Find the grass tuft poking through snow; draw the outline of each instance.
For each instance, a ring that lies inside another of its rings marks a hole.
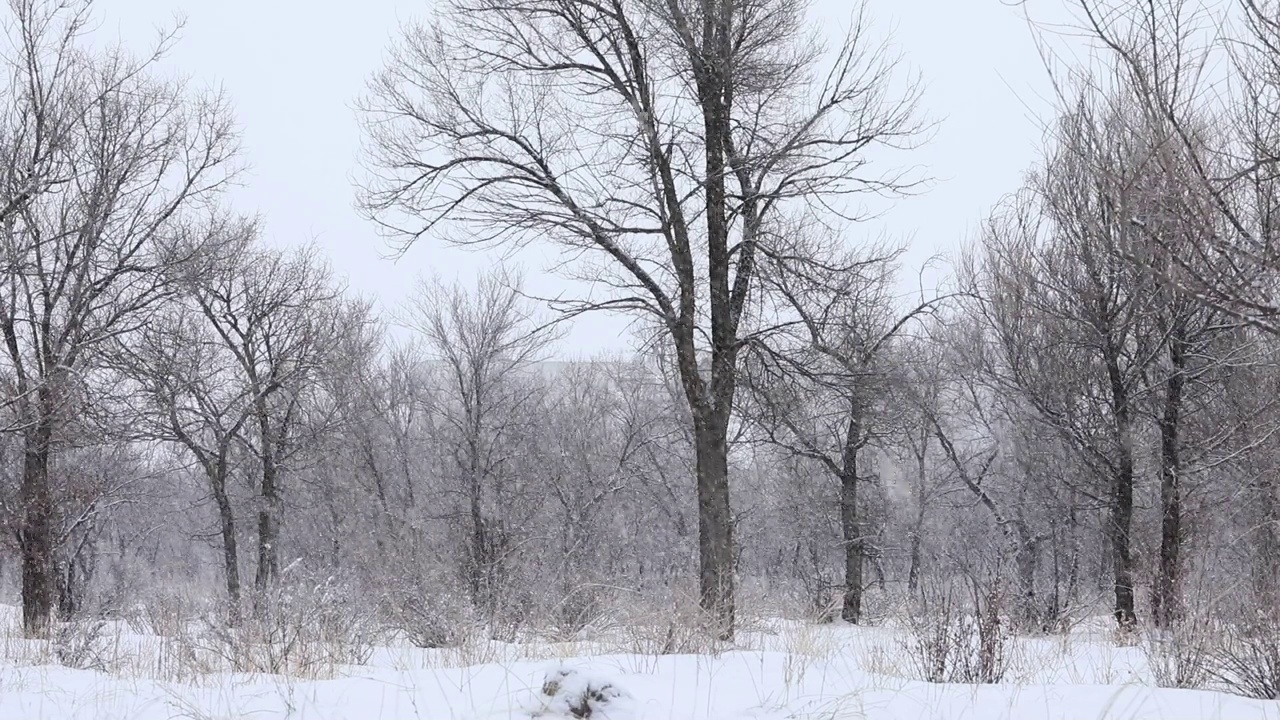
[[[45,640],[23,639],[14,609],[0,610],[0,718],[31,720],[477,720],[1125,720],[1280,720],[1280,703],[1221,692],[1234,689],[1220,677],[1234,666],[1215,661],[1212,647],[1200,658],[1194,649],[1223,637],[1233,658],[1267,655],[1256,633],[1245,636],[1194,628],[1149,637],[1142,643],[1119,646],[1104,618],[1082,623],[1064,637],[1003,637],[1000,682],[960,683],[951,672],[929,679],[910,618],[866,627],[754,617],[734,644],[716,643],[680,621],[684,611],[674,605],[665,612],[630,613],[572,637],[528,635],[507,643],[478,627],[458,628],[449,648],[426,648],[393,633],[368,634],[368,623],[306,614],[307,627],[292,627],[298,612],[275,619],[269,629],[246,623],[216,649],[200,646],[203,621],[156,610],[155,621],[125,623],[100,620],[64,626]],[[960,653],[981,653],[977,627],[957,617],[945,624]],[[1170,684],[1200,685],[1193,689],[1161,687]]]

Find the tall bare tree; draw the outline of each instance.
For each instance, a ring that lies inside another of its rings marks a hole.
[[[140,413],[148,437],[178,444],[203,473],[217,512],[226,586],[232,618],[238,617],[242,592],[238,546],[237,495],[232,481],[249,478],[257,499],[257,560],[253,588],[260,593],[268,588],[279,571],[279,539],[283,500],[283,478],[289,459],[304,448],[306,435],[322,428],[305,427],[318,409],[324,427],[335,412],[323,389],[325,375],[367,355],[349,342],[360,342],[362,315],[357,306],[346,308],[328,271],[309,248],[287,251],[259,247],[256,226],[235,221],[218,229],[223,245],[183,277],[183,292],[170,300],[145,328],[125,339],[119,354],[121,369],[137,383],[147,409]]]
[[[585,298],[559,303],[569,315],[596,309],[645,314],[656,322],[672,349],[696,434],[701,599],[726,637],[733,633],[733,527],[730,507],[728,449],[739,353],[753,329],[748,312],[760,256],[789,257],[779,218],[797,206],[817,206],[847,217],[857,214],[848,193],[901,190],[903,176],[867,174],[867,149],[909,143],[920,129],[913,119],[914,89],[895,97],[892,57],[871,41],[861,14],[830,53],[814,38],[805,3],[794,0],[686,0],[584,3],[577,0],[448,0],[429,23],[408,28],[365,102],[370,175],[363,192],[363,208],[404,245],[436,233],[461,244],[551,242],[561,251],[569,271],[593,285]]]
[[[145,321],[148,308],[174,288],[175,267],[199,249],[202,219],[235,169],[236,140],[226,105],[218,95],[194,95],[177,82],[151,77],[157,55],[137,60],[120,51],[91,51],[82,35],[88,15],[85,4],[15,1],[8,39],[17,52],[5,54],[10,83],[3,97],[1,151],[14,162],[5,162],[0,239],[4,262],[0,285],[0,332],[14,386],[8,401],[18,409],[15,430],[23,435],[25,454],[22,487],[23,618],[27,632],[43,631],[51,617],[54,589],[52,517],[59,499],[48,474],[59,428],[76,412],[74,388],[105,341]]]
[[[169,311],[152,319],[147,328],[130,342],[131,347],[121,360],[122,373],[136,381],[140,397],[139,434],[175,443],[191,456],[204,477],[216,511],[225,588],[232,623],[241,607],[242,586],[235,488],[239,443],[252,409],[251,390],[235,380],[234,362],[194,307],[175,304]]]
[[[811,253],[832,258],[830,269],[813,268],[803,275],[788,273],[771,256],[764,260],[763,284],[780,299],[785,323],[780,322],[767,341],[754,344],[758,361],[749,375],[753,401],[750,413],[768,441],[821,465],[838,483],[844,578],[841,619],[856,624],[861,618],[864,558],[867,554],[866,527],[858,497],[866,460],[861,455],[878,438],[888,433],[893,422],[890,397],[893,384],[901,379],[900,364],[892,353],[893,343],[910,320],[930,309],[932,301],[900,314],[893,293],[901,250],[890,248],[872,248],[862,253]]]
[[[492,616],[502,591],[505,558],[511,551],[512,530],[508,521],[512,467],[512,454],[518,447],[510,438],[521,435],[515,428],[525,420],[522,411],[535,406],[534,366],[555,335],[539,327],[520,291],[519,278],[495,271],[480,276],[473,292],[460,283],[451,285],[423,280],[403,321],[418,332],[439,365],[445,390],[438,410],[456,443],[452,451],[464,503],[467,531],[466,574],[475,607]]]
[[[1038,479],[1017,466],[1016,425],[1025,419],[1008,411],[1019,403],[1005,403],[986,372],[990,349],[971,296],[949,317],[931,327],[929,343],[920,343],[912,360],[912,382],[902,391],[911,406],[912,427],[934,441],[941,452],[948,478],[981,505],[999,533],[995,567],[989,578],[991,596],[1008,601],[1015,626],[1028,629],[1040,625],[1043,620],[1037,592],[1036,577],[1042,535],[1034,525],[1034,511],[1027,507],[1043,499],[1026,500]],[[970,573],[977,569],[983,554],[974,551],[968,559]],[[1015,594],[1007,596],[1007,566],[1012,566]],[[926,445],[925,437],[912,444]]]
[[[1000,357],[993,374],[1034,408],[1041,418],[1071,443],[1106,484],[1107,530],[1112,569],[1116,619],[1123,627],[1135,623],[1135,564],[1132,539],[1140,406],[1146,387],[1146,374],[1161,343],[1150,327],[1151,283],[1138,268],[1115,260],[1138,232],[1125,214],[1134,207],[1126,182],[1134,166],[1132,138],[1121,129],[1091,122],[1087,103],[1059,122],[1063,139],[1026,191],[1011,199],[1005,209],[994,217],[983,238],[984,252],[980,292]],[[1093,172],[1102,163],[1116,172]]]
[[[325,363],[331,363],[362,318],[345,305],[327,266],[316,257],[313,247],[284,251],[245,245],[237,261],[223,264],[196,281],[191,290],[192,301],[234,365],[234,377],[248,400],[248,422],[254,431],[239,438],[258,463],[257,556],[254,587],[260,593],[270,588],[279,572],[279,539],[283,500],[283,475],[309,429],[307,413],[313,410]]]

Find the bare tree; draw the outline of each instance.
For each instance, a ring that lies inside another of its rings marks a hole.
[[[937,341],[926,336],[922,339],[909,339],[899,353],[906,359],[894,397],[905,400],[893,432],[900,438],[896,444],[909,456],[911,476],[912,520],[907,531],[908,551],[907,590],[914,594],[919,589],[921,576],[924,571],[924,547],[926,528],[930,507],[942,490],[941,484],[934,476],[931,449],[936,446],[934,418],[939,411],[945,380],[941,359],[942,355]]]
[[[240,435],[245,447],[258,461],[257,558],[254,585],[259,594],[271,586],[279,572],[279,540],[283,477],[290,458],[299,451],[313,405],[323,369],[360,319],[341,303],[341,292],[311,247],[285,252],[245,245],[238,262],[228,263],[196,282],[191,297],[203,318],[234,362],[236,377],[250,401],[248,411],[253,433]]]
[[[202,470],[217,511],[227,593],[233,620],[238,616],[241,597],[236,500],[230,481],[235,477],[256,477],[257,559],[254,587],[261,594],[279,571],[279,525],[283,506],[281,477],[292,457],[302,450],[310,412],[331,413],[320,390],[324,374],[362,355],[344,343],[359,336],[360,313],[345,309],[326,267],[317,261],[312,250],[280,251],[258,247],[256,227],[237,221],[218,229],[223,245],[183,278],[183,293],[170,300],[145,328],[124,340],[119,367],[137,383],[149,409],[141,414],[150,437],[178,444]]]
[[[585,4],[572,0],[449,0],[430,23],[409,28],[364,102],[371,175],[363,193],[363,208],[405,246],[436,232],[462,244],[551,242],[562,251],[567,267],[592,284],[593,295],[557,304],[569,315],[599,309],[643,314],[655,321],[672,347],[697,438],[701,597],[725,636],[733,634],[733,543],[728,478],[728,447],[739,353],[752,329],[747,310],[762,255],[789,256],[778,220],[792,208],[809,205],[854,215],[847,194],[862,191],[893,192],[909,184],[899,175],[868,175],[866,149],[910,143],[920,128],[913,120],[914,90],[893,96],[892,57],[870,41],[861,15],[833,53],[825,53],[808,32],[804,3],[788,0],[712,0]]]
[[[423,280],[402,322],[418,332],[439,364],[448,400],[436,409],[450,428],[455,443],[452,452],[465,505],[467,525],[467,578],[475,606],[493,617],[501,591],[505,556],[512,551],[508,513],[511,453],[518,447],[507,439],[522,420],[520,410],[531,406],[536,387],[532,382],[533,366],[556,335],[541,330],[523,298],[518,279],[496,271],[480,276],[473,292],[460,283],[448,286]]]
[[[1010,469],[1018,451],[1011,428],[1021,417],[1010,417],[985,371],[986,352],[983,330],[970,306],[945,323],[934,326],[929,345],[918,348],[912,363],[914,383],[904,391],[917,417],[941,451],[952,482],[959,479],[959,485],[988,515],[1001,537],[994,570],[989,579],[991,597],[1006,599],[1006,566],[1013,566],[1016,593],[1011,601],[1015,625],[1024,628],[1036,628],[1042,620],[1037,593],[1036,578],[1040,547],[1044,534],[1036,531],[1024,500],[1028,488],[1035,480]],[[981,553],[973,552],[973,560],[980,560]]]
[[[141,434],[177,443],[191,455],[203,474],[216,509],[223,573],[231,620],[234,624],[242,601],[238,530],[232,483],[237,464],[236,451],[252,409],[251,389],[236,381],[235,362],[193,306],[175,305],[169,312],[154,318],[122,361],[122,371],[138,384],[143,410],[138,413]]]
[[[1152,596],[1153,618],[1159,627],[1169,627],[1182,618],[1181,584],[1184,573],[1183,546],[1186,538],[1183,507],[1188,479],[1202,466],[1216,465],[1221,447],[1229,441],[1231,431],[1204,426],[1197,416],[1213,408],[1207,397],[1218,392],[1212,376],[1232,372],[1232,366],[1242,361],[1253,346],[1237,318],[1182,291],[1178,282],[1180,264],[1188,264],[1200,239],[1199,227],[1179,222],[1176,218],[1152,216],[1143,220],[1142,233],[1135,239],[1147,245],[1134,251],[1149,258],[1142,265],[1165,268],[1154,276],[1153,330],[1163,338],[1163,351],[1150,368],[1153,383],[1158,385],[1153,398],[1159,406],[1154,411],[1159,434],[1160,496],[1161,520],[1159,560]],[[1181,260],[1170,260],[1168,253],[1177,253]],[[1162,194],[1176,194],[1176,189],[1167,189]]]
[[[1114,94],[1129,103],[1128,132],[1157,137],[1160,149],[1150,156],[1168,188],[1152,215],[1132,218],[1136,226],[1146,228],[1154,221],[1178,218],[1184,233],[1151,234],[1149,239],[1166,251],[1147,258],[1157,261],[1148,269],[1163,276],[1182,295],[1270,333],[1280,332],[1280,309],[1274,299],[1280,264],[1274,242],[1276,209],[1280,203],[1275,168],[1280,159],[1280,137],[1275,120],[1280,65],[1274,52],[1280,45],[1280,25],[1276,19],[1276,6],[1268,0],[1238,0],[1235,17],[1223,6],[1208,7],[1182,0],[1125,0],[1114,3],[1079,0],[1084,30],[1100,42],[1114,71]],[[1225,85],[1209,77],[1208,69],[1220,59],[1227,75]],[[1195,232],[1195,242],[1184,242],[1185,230]]]
[[[637,370],[632,362],[609,356],[557,365],[546,400],[545,421],[537,430],[537,453],[559,520],[557,569],[560,579],[555,618],[564,629],[578,631],[603,610],[604,589],[617,584],[625,560],[618,556],[611,525],[628,514],[622,495],[635,495],[652,447],[660,442],[661,407],[651,407],[627,397],[629,375]]]
[[[772,256],[765,261],[764,284],[785,303],[783,311],[793,318],[787,331],[780,328],[771,334],[768,343],[756,343],[758,361],[750,379],[755,420],[767,439],[794,454],[817,462],[839,482],[841,541],[844,558],[844,587],[841,618],[855,624],[861,618],[864,558],[867,554],[867,533],[859,507],[860,455],[872,442],[888,433],[895,422],[889,409],[891,388],[900,378],[898,359],[891,354],[892,345],[909,320],[930,310],[931,301],[899,316],[894,304],[893,289],[900,250],[873,248],[863,254],[824,253],[833,258],[832,268],[820,273],[816,267],[802,276],[790,274],[775,266]]]
[[[30,634],[42,631],[50,620],[55,592],[52,519],[59,499],[49,474],[58,428],[74,413],[72,389],[105,341],[145,321],[147,309],[173,289],[173,266],[184,261],[189,248],[198,246],[198,224],[234,169],[236,142],[225,103],[218,96],[193,96],[180,84],[149,77],[155,56],[135,61],[120,51],[89,52],[82,46],[86,7],[56,3],[16,2],[8,37],[19,52],[8,56],[11,92],[5,93],[3,153],[21,160],[5,167],[3,207],[10,208],[0,224],[4,269],[0,291],[0,328],[15,389],[8,401],[17,407],[17,423],[12,429],[23,434],[25,448],[20,535],[24,561],[23,590],[24,626]]]
[[[1002,213],[996,215],[986,232],[980,294],[1001,356],[993,374],[1034,408],[1041,418],[1070,441],[1107,484],[1108,527],[1117,620],[1123,627],[1135,623],[1132,537],[1139,405],[1145,390],[1145,374],[1161,344],[1147,323],[1151,289],[1145,275],[1129,264],[1114,262],[1137,232],[1127,221],[1126,212],[1133,205],[1124,180],[1132,158],[1131,136],[1091,122],[1087,104],[1061,122],[1062,134],[1067,137],[1034,180],[1029,191],[1012,199]],[[1092,168],[1105,163],[1116,172],[1092,172]]]

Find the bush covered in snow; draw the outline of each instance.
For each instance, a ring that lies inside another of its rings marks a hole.
[[[631,697],[608,679],[574,668],[563,666],[548,673],[540,691],[539,706],[530,712],[533,718],[567,718],[579,720],[620,720],[631,715],[626,707]]]

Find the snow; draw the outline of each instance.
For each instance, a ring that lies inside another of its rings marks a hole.
[[[310,680],[267,675],[210,674],[182,683],[149,678],[140,649],[147,645],[122,630],[122,641],[137,662],[134,673],[105,673],[14,661],[15,639],[6,637],[0,677],[0,720],[379,720],[537,718],[549,720],[756,720],[865,718],[869,720],[1061,720],[1280,719],[1280,703],[1252,700],[1217,692],[1154,688],[1141,647],[1115,647],[1105,632],[1078,631],[1069,637],[1016,640],[1005,684],[987,686],[930,684],[914,680],[900,634],[890,627],[864,628],[777,623],[767,631],[743,635],[739,648],[715,655],[646,656],[629,653],[607,653],[586,643],[509,645],[493,643],[467,651],[426,651],[403,647],[380,648],[365,666],[343,666],[334,678]]]

